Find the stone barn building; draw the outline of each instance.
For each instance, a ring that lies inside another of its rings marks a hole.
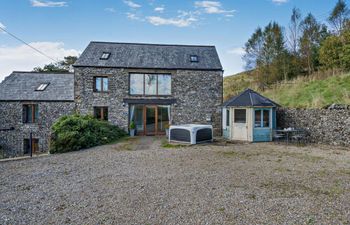
[[[93,114],[127,130],[131,121],[135,122],[137,135],[160,135],[165,134],[165,129],[169,123],[174,124],[200,123],[213,125],[215,135],[221,135],[221,110],[223,86],[223,71],[215,46],[209,46],[142,44],[99,42],[91,42],[74,65],[75,77],[75,100],[78,112],[85,114]]]

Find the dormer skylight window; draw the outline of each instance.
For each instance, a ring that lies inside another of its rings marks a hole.
[[[42,83],[34,90],[37,91],[43,91],[47,88],[50,83]]]
[[[109,52],[103,52],[103,53],[100,59],[103,60],[107,60],[110,56],[111,53]]]
[[[196,55],[191,55],[190,57],[190,61],[193,62],[198,62],[198,56]]]

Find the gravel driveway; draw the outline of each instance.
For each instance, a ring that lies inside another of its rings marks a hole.
[[[145,138],[130,139],[118,144],[98,147],[78,152],[47,156],[24,160],[5,162],[0,162],[0,224],[350,224],[350,151],[328,147],[296,147],[266,143],[258,144],[226,144],[222,142],[212,144],[187,147],[175,146],[171,148],[163,148],[161,139],[149,137]]]

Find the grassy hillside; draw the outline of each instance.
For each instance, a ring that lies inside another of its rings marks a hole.
[[[289,81],[273,85],[271,88],[264,91],[260,91],[260,93],[270,98],[285,107],[298,108],[321,108],[329,105],[333,103],[342,104],[350,104],[350,74],[343,75],[339,75],[322,78],[316,76],[302,77]],[[248,76],[248,74],[245,73],[225,78],[224,83],[224,92],[226,97],[234,95],[248,87],[252,88],[256,90],[257,86],[253,79]],[[237,82],[234,84],[231,82]]]
[[[255,83],[255,81],[250,72],[245,72],[234,75],[225,77],[224,78],[224,100],[226,100],[233,96],[237,95],[239,93],[248,87],[254,89]]]

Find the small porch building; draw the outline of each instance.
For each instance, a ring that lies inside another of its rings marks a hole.
[[[245,91],[227,101],[223,105],[223,135],[226,139],[233,140],[253,142],[267,142],[272,141],[273,131],[276,127],[276,108],[280,106],[273,101],[250,89],[246,89]]]

